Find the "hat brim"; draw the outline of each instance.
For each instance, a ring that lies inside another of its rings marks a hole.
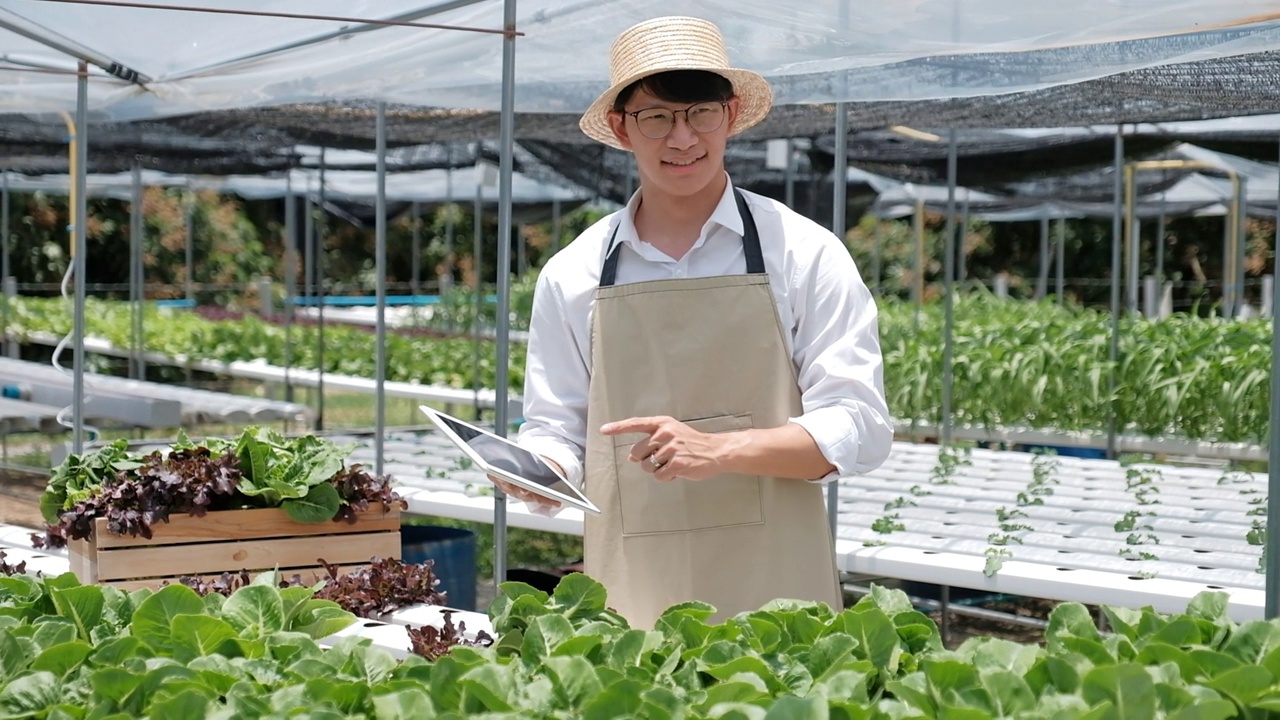
[[[739,69],[679,68],[661,69],[649,69],[616,83],[598,97],[580,119],[580,128],[587,136],[611,147],[626,150],[619,142],[613,131],[608,118],[618,94],[630,84],[649,76],[670,70],[698,69],[719,74],[732,82],[735,96],[739,98],[738,114],[729,136],[743,132],[762,121],[768,114],[772,106],[772,92],[769,84],[762,76],[754,72]]]

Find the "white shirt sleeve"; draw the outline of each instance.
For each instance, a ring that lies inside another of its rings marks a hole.
[[[836,470],[819,481],[828,481],[841,476],[869,472],[882,464],[892,450],[893,428],[883,388],[883,364],[877,328],[877,308],[849,253],[832,237],[806,265],[797,267],[791,283],[794,295],[793,355],[802,394],[803,414],[790,420],[806,429]]]
[[[587,434],[586,420],[590,374],[587,362],[589,348],[580,348],[572,329],[560,288],[550,278],[552,274],[544,271],[539,277],[535,289],[530,326],[523,398],[525,422],[518,432],[517,441],[520,445],[555,462],[565,471],[568,481],[578,488],[582,488],[584,445]]]

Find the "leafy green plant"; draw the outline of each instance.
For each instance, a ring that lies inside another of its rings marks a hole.
[[[125,441],[117,441],[84,455],[71,455],[53,472],[40,504],[50,527],[43,541],[55,545],[92,536],[95,518],[107,518],[109,532],[150,538],[154,522],[165,522],[173,512],[200,516],[211,511],[245,508],[280,507],[296,522],[356,521],[356,511],[367,509],[372,502],[404,503],[391,489],[389,478],[372,476],[356,465],[344,469],[344,459],[351,451],[311,434],[289,439],[268,428],[248,427],[235,439],[210,438],[198,445],[182,434],[167,452],[154,451],[145,455],[128,453]]]
[[[942,445],[938,451],[937,462],[932,472],[930,483],[939,485],[954,484],[953,478],[962,467],[972,466],[971,454],[972,448],[968,446]]]

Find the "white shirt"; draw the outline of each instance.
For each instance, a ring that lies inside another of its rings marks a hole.
[[[873,470],[888,457],[894,433],[884,394],[876,306],[847,249],[828,230],[775,201],[744,191],[759,234],[766,269],[802,393],[803,413],[790,421],[805,427],[836,471],[821,480]],[[746,273],[741,220],[729,182],[723,195],[690,251],[677,261],[639,238],[633,222],[640,195],[639,190],[624,209],[601,219],[546,263],[536,283],[529,336],[523,401],[525,421],[516,438],[520,444],[559,463],[574,484],[581,487],[587,427],[588,388],[591,376],[590,333],[594,300],[608,244],[616,226],[621,247],[616,284],[675,278],[695,278]]]

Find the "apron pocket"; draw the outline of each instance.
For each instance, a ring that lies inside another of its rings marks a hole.
[[[667,483],[657,481],[629,458],[630,448],[641,438],[629,435],[616,437],[614,450],[622,518],[623,536],[686,532],[763,523],[763,480],[758,475],[724,474],[702,481],[680,479]],[[737,415],[726,415],[682,421],[694,429],[708,433],[728,432],[754,427],[751,413]]]

